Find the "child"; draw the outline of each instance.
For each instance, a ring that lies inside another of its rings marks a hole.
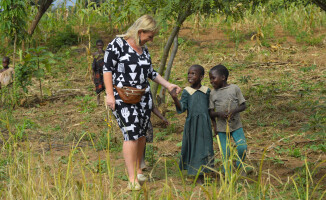
[[[6,86],[12,83],[13,81],[14,69],[10,67],[9,68],[10,58],[8,57],[3,57],[2,63],[3,67],[4,68],[0,70],[0,90],[2,86]]]
[[[146,134],[146,143],[152,143],[153,141],[153,127],[151,122],[149,122],[148,127]],[[163,116],[157,107],[153,104],[152,112],[157,116],[163,121],[165,126],[167,126],[169,125],[169,121]],[[145,147],[143,157],[141,161],[141,169],[145,169],[146,168],[145,159],[146,145]]]
[[[104,52],[103,48],[104,44],[102,40],[97,40],[96,43],[96,47],[98,50],[97,52],[93,53],[94,60],[93,61],[92,67],[93,71],[93,79],[95,86],[95,90],[97,94],[97,105],[101,104],[100,103],[100,93],[105,90],[104,85],[103,78],[103,74],[104,56]]]
[[[210,82],[214,88],[210,95],[210,103],[209,107],[210,111],[210,115],[213,119],[212,121],[213,123],[214,131],[219,137],[223,153],[223,159],[228,159],[230,152],[229,148],[229,143],[227,144],[230,138],[228,137],[232,136],[235,141],[237,147],[238,155],[242,162],[244,161],[246,154],[247,146],[242,125],[240,118],[240,112],[244,111],[246,108],[245,100],[241,92],[240,88],[236,85],[227,83],[229,73],[226,67],[222,65],[217,65],[210,70],[209,74]],[[237,168],[242,167],[241,163],[238,159],[236,163]],[[228,123],[230,136],[228,135],[227,126]],[[217,119],[217,122],[214,120]]]
[[[196,182],[202,184],[204,180],[203,172],[209,172],[208,167],[213,167],[213,158],[214,154],[213,149],[213,141],[212,136],[211,121],[208,110],[209,104],[210,89],[206,86],[202,86],[201,82],[204,76],[204,68],[199,65],[192,65],[188,71],[188,81],[191,87],[187,87],[183,90],[181,100],[179,101],[176,93],[174,90],[170,93],[176,105],[177,112],[180,113],[187,111],[187,116],[183,136],[181,153],[181,157],[179,165],[180,169],[188,170],[188,175],[197,175],[198,170],[202,167]]]

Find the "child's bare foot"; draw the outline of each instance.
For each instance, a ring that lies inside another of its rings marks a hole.
[[[98,95],[97,98],[97,106],[98,106],[102,105],[100,103],[100,95]]]
[[[196,184],[203,185],[204,183],[204,176],[203,175],[199,175],[197,179]]]

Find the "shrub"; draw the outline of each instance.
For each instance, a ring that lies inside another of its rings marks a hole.
[[[62,48],[63,47],[74,45],[77,45],[78,43],[78,34],[74,32],[71,26],[66,26],[65,29],[56,33],[51,37],[50,38],[47,45],[52,51],[56,52]]]

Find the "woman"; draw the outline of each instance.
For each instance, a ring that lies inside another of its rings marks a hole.
[[[104,82],[107,95],[106,102],[108,107],[112,109],[121,130],[124,136],[123,150],[123,154],[129,177],[129,181],[128,188],[132,190],[140,190],[141,188],[139,183],[147,180],[140,167],[140,163],[143,153],[146,139],[145,136],[150,118],[152,107],[152,99],[150,91],[150,86],[147,77],[171,91],[175,88],[179,94],[181,88],[176,85],[170,83],[161,77],[152,67],[150,55],[147,48],[143,46],[148,42],[153,41],[157,28],[156,22],[150,15],[144,15],[135,21],[135,23],[129,28],[125,34],[117,36],[108,46],[105,52],[104,60],[105,64],[103,70]],[[140,102],[132,104],[124,102],[117,90],[125,86],[130,86],[134,88],[146,90],[141,97]]]

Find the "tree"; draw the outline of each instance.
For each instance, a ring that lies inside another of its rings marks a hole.
[[[2,11],[0,14],[0,19],[1,27],[0,25],[1,30],[9,39],[14,40],[13,64],[14,67],[15,65],[15,61],[16,49],[18,37],[23,37],[25,30],[26,23],[25,20],[26,16],[25,5],[25,1],[23,0],[1,0],[0,3],[0,8]]]
[[[5,36],[14,41],[13,65],[15,67],[15,59],[17,43],[19,38],[23,41],[25,37],[26,33],[31,36],[36,28],[38,23],[46,11],[55,0],[40,0],[36,1],[16,0],[0,0],[0,8],[2,11],[0,14],[0,18],[1,30],[7,35]],[[27,17],[26,8],[26,1],[30,4],[38,7],[38,12],[29,27],[27,32],[26,29],[26,15]]]
[[[243,14],[242,10],[251,7],[253,8],[259,5],[259,4],[267,2],[269,0],[254,0],[250,1],[244,0],[235,0],[231,1],[225,0],[171,0],[167,1],[161,0],[154,1],[150,0],[147,0],[146,3],[152,7],[150,8],[155,8],[155,12],[157,12],[160,16],[163,26],[167,24],[167,22],[173,22],[173,28],[165,45],[162,56],[158,71],[159,74],[163,74],[172,44],[179,32],[180,28],[185,20],[191,15],[196,13],[207,14],[207,15],[220,12],[225,14],[234,16],[240,18]],[[153,98],[154,102],[157,101],[156,96],[158,89],[158,84],[154,83],[152,89]],[[170,62],[171,66],[172,66],[174,56],[177,54],[175,49],[175,53],[171,54]],[[169,74],[172,67],[165,72]],[[161,97],[163,97],[163,93],[161,93]],[[160,103],[161,101],[157,102]]]
[[[319,7],[323,10],[326,11],[326,0],[299,0],[301,1],[295,0],[283,0],[283,2],[279,2],[280,5],[286,6],[293,3],[296,4],[298,4],[305,5],[305,6],[309,4],[314,4]]]
[[[157,1],[157,3],[161,5],[156,7],[164,9],[156,10],[160,13],[161,21],[163,21],[163,25],[168,21],[174,21],[173,28],[166,43],[164,47],[163,53],[159,67],[158,72],[159,74],[163,74],[168,57],[170,49],[174,40],[178,34],[181,27],[184,21],[192,14],[196,11],[200,9],[203,4],[212,2],[211,1],[197,0],[172,0],[170,1]],[[152,91],[153,95],[153,100],[157,102],[156,96],[158,89],[158,84],[154,83]],[[171,67],[173,62],[173,57],[172,59]],[[171,72],[166,72],[169,73]]]
[[[326,0],[312,0],[312,2],[318,6],[323,10],[326,11]]]
[[[37,25],[41,19],[44,14],[50,6],[55,0],[39,0],[36,5],[38,6],[38,11],[34,19],[30,25],[28,29],[28,34],[31,36],[34,32],[34,31],[37,26]]]

